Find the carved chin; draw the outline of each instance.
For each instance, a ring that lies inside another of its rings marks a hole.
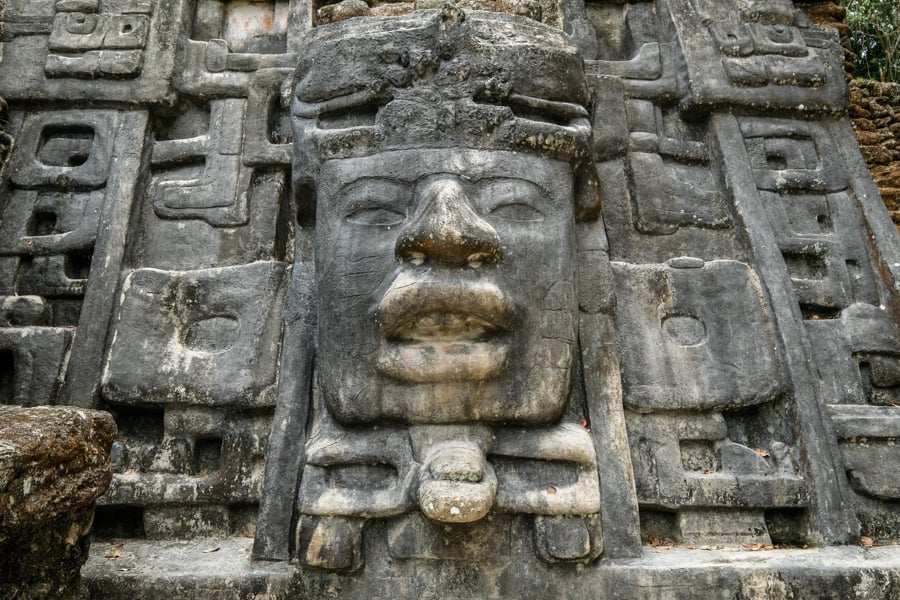
[[[386,376],[399,380],[414,383],[436,383],[456,381],[482,381],[495,377],[505,368],[510,345],[502,341],[437,341],[429,342],[421,341],[412,343],[396,342],[388,342],[382,347],[375,365],[378,372]]]

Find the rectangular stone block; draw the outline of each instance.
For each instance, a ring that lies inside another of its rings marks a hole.
[[[773,3],[753,11],[742,10],[743,3],[737,0],[697,3],[690,0],[660,0],[661,13],[673,21],[685,70],[677,77],[682,110],[692,113],[702,113],[723,106],[738,106],[756,109],[786,108],[791,110],[836,112],[846,107],[847,97],[842,52],[836,31],[815,26],[790,2]]]
[[[0,70],[0,93],[9,100],[48,100],[67,99],[132,103],[170,103],[174,97],[171,83],[174,72],[176,45],[188,2],[152,0],[129,2],[86,0],[36,0],[24,11],[16,4],[7,6],[2,17],[5,34],[4,69]],[[41,20],[36,20],[30,15],[39,12]]]
[[[172,272],[150,269],[137,270],[127,280],[116,334],[111,347],[103,383],[104,398],[113,403],[173,402],[210,405],[269,405],[273,402],[283,288],[284,264],[261,262],[241,266],[185,272]]]
[[[719,408],[756,405],[776,399],[787,387],[777,342],[768,317],[769,309],[763,302],[759,281],[746,265],[732,261],[713,261],[705,263],[700,259],[674,258],[665,266],[612,264],[620,292],[616,317],[620,342],[625,406],[641,410]]]
[[[678,519],[682,543],[695,545],[728,544],[732,545],[745,544],[760,544],[764,546],[772,543],[767,530],[763,510],[684,510],[679,512]]]
[[[223,506],[208,505],[195,507],[147,507],[144,512],[144,529],[148,539],[161,539],[207,537],[225,537],[230,533],[231,525],[231,520],[228,508]]]

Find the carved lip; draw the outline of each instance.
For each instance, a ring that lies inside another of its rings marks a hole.
[[[393,281],[376,308],[375,321],[386,339],[393,341],[424,342],[473,342],[497,335],[509,330],[513,319],[513,305],[494,283],[481,281],[447,283],[433,280],[423,280],[401,274]]]
[[[375,321],[385,338],[376,360],[376,368],[381,373],[400,380],[418,383],[485,380],[495,376],[505,367],[510,348],[509,332],[514,322],[513,304],[493,282],[477,281],[464,282],[456,281],[448,282],[423,278],[401,273],[391,284],[376,308]]]

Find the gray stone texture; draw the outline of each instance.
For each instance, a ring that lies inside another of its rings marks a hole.
[[[109,414],[93,410],[64,407],[39,407],[27,408],[0,406],[0,597],[25,599],[86,597],[79,570],[88,557],[95,501],[105,490],[112,476],[109,453],[116,431],[115,423]]]
[[[99,500],[94,532],[101,540],[85,574],[95,597],[604,597],[691,598],[890,597],[898,594],[898,553],[887,545],[900,538],[900,454],[900,241],[866,168],[846,112],[848,96],[839,37],[785,0],[476,0],[408,2],[265,0],[9,0],[0,3],[0,93],[8,102],[0,148],[0,356],[0,405],[70,405],[110,411],[119,429],[111,448],[112,482]]]
[[[518,559],[530,553],[528,537],[517,538],[520,528],[511,529],[511,560],[507,554],[475,563],[456,560],[432,561],[398,560],[383,542],[381,526],[377,526],[366,570],[352,577],[298,570],[285,562],[247,562],[250,540],[238,538],[205,538],[189,541],[105,543],[95,542],[95,551],[83,570],[92,598],[109,600],[138,595],[142,598],[178,600],[205,597],[228,599],[335,598],[457,598],[463,600],[499,600],[507,598],[557,598],[575,600],[606,598],[649,600],[740,599],[788,600],[796,598],[827,600],[894,598],[900,591],[900,560],[895,548],[832,547],[819,549],[729,550],[661,548],[649,549],[639,558],[614,560],[579,570]],[[496,549],[497,540],[491,539],[491,550]]]

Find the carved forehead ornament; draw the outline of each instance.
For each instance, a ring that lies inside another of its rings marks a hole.
[[[581,57],[560,30],[502,13],[466,12],[447,4],[441,11],[429,10],[391,19],[357,18],[313,30],[307,38],[295,72],[291,108],[295,134],[294,185],[300,195],[313,186],[323,160],[360,157],[393,150],[424,148],[464,148],[526,152],[571,163],[575,172],[577,216],[596,216],[599,192],[592,160],[591,89],[585,78]]]

